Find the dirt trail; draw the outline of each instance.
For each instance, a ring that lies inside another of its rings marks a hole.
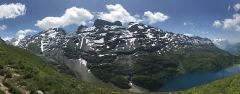
[[[6,93],[4,94],[12,94],[9,92],[9,88],[4,85],[3,82],[4,77],[0,76],[0,90],[4,92]]]

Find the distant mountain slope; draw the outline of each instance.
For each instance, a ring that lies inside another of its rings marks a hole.
[[[229,40],[223,39],[214,39],[212,40],[215,45],[219,48],[224,50],[229,49],[229,47],[232,45],[227,41]]]
[[[63,28],[57,28],[46,30],[35,35],[26,37],[17,44],[19,47],[30,50],[35,53],[42,54],[47,57],[56,60],[61,65],[66,65],[79,76],[82,78],[93,78],[92,74],[101,80],[108,83],[109,82],[121,88],[128,89],[135,85],[148,89],[150,89],[164,85],[169,79],[187,73],[191,72],[212,71],[216,71],[227,67],[233,65],[235,57],[228,53],[216,47],[212,42],[212,41],[206,38],[196,37],[191,37],[161,30],[161,29],[140,23],[130,22],[127,26],[123,26],[120,21],[110,22],[99,19],[97,19],[92,27],[83,26],[79,26],[78,30],[73,34],[68,34]]]
[[[227,51],[234,55],[239,56],[240,56],[240,43],[237,43],[232,45],[227,49],[225,50]]]
[[[97,85],[97,83],[93,84],[88,83],[80,81],[68,75],[63,74],[59,73],[55,70],[52,68],[48,66],[47,62],[46,62],[42,60],[38,57],[27,51],[19,48],[7,45],[0,39],[0,83],[4,85],[0,87],[0,91],[2,87],[6,87],[8,88],[10,93],[15,94],[69,94],[122,94],[125,92],[120,92],[119,93],[117,89],[114,89],[109,86]],[[0,94],[5,94],[1,91]]]
[[[228,52],[234,55],[239,56],[240,54],[240,43],[229,43],[227,40],[223,39],[214,39],[212,40],[215,45],[219,48]]]

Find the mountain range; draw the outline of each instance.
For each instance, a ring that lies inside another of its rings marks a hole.
[[[68,33],[62,28],[54,28],[40,32],[32,36],[27,36],[21,40],[11,41],[12,44],[21,48],[26,49],[45,58],[50,61],[54,62],[53,65],[60,71],[66,72],[71,71],[78,77],[85,81],[92,82],[100,81],[108,83],[111,83],[116,86],[123,89],[129,89],[137,86],[149,90],[163,86],[170,79],[184,74],[197,72],[216,71],[233,65],[236,61],[236,56],[232,55],[224,50],[218,48],[210,39],[193,36],[192,37],[162,30],[145,24],[133,22],[128,23],[128,25],[123,25],[120,21],[112,22],[104,21],[106,20],[97,19],[91,27],[81,25],[74,33]]]

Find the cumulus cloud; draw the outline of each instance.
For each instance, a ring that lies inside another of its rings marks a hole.
[[[46,17],[41,20],[38,20],[36,24],[34,25],[37,26],[40,28],[45,30],[51,28],[63,27],[74,24],[77,25],[84,25],[87,23],[85,22],[94,18],[94,17],[89,11],[83,8],[72,7],[72,8],[67,9],[64,14],[60,17]]]
[[[234,14],[232,18],[226,19],[223,21],[223,28],[226,29],[240,32],[240,14],[236,13],[238,14]]]
[[[138,21],[135,17],[130,14],[126,9],[124,9],[122,5],[118,4],[113,5],[109,4],[111,5],[106,5],[106,7],[108,11],[108,13],[102,12],[101,11],[98,15],[98,18],[112,22],[116,21],[120,21],[124,23],[127,22],[134,22]]]
[[[182,24],[185,26],[188,24],[185,22]]]
[[[221,20],[217,20],[213,22],[213,26],[216,27],[220,27],[226,30],[235,31],[240,32],[240,13],[237,12],[240,10],[240,3],[236,3],[233,8],[237,13],[233,14],[232,18],[227,18],[220,21]]]
[[[231,6],[229,5],[227,8],[228,12],[229,11],[231,10]]]
[[[212,41],[218,48],[222,49],[226,49],[227,47],[228,45],[229,47],[229,43],[227,39],[219,38],[215,39],[212,39]]]
[[[213,23],[213,26],[216,27],[221,27],[222,25],[221,21],[217,20],[216,19]]]
[[[26,11],[26,9],[25,5],[24,5],[20,3],[14,3],[16,4],[12,3],[10,4],[4,4],[0,5],[0,19],[5,19],[16,18],[18,16],[25,15]]]
[[[160,12],[156,12],[154,13],[150,11],[146,11],[145,13],[144,11],[144,16],[146,16],[149,23],[152,24],[156,23],[157,22],[163,22],[167,20],[168,19],[170,18],[166,15]]]
[[[233,7],[235,11],[239,11],[240,9],[240,3],[236,3],[238,4],[234,4],[236,5]]]
[[[7,29],[7,26],[5,25],[0,25],[0,31],[5,31],[3,30]]]
[[[112,22],[119,21],[123,22],[121,23],[134,22],[141,22],[146,21],[150,23],[162,22],[168,19],[169,19],[169,17],[160,12],[157,12],[153,13],[149,11],[145,12],[143,17],[137,14],[136,15],[132,15],[120,4],[114,4],[116,5],[109,4],[111,5],[106,5],[107,11],[108,12],[97,12],[96,16],[100,19]],[[71,8],[66,10],[66,11],[62,16],[58,17],[46,17],[41,20],[38,20],[36,24],[34,25],[40,28],[45,30],[51,28],[63,27],[74,24],[79,25],[85,25],[86,23],[90,24],[94,23],[91,21],[94,17],[94,15],[92,14],[87,10],[83,8],[79,8],[73,7]]]
[[[28,29],[24,29],[26,30],[21,30],[17,31],[16,35],[16,39],[22,39],[27,35],[30,33],[37,32],[36,30]]]
[[[185,33],[187,34],[183,34],[183,35],[191,37],[195,37],[194,36],[193,34]]]
[[[194,24],[195,23],[189,22],[183,22],[183,26],[188,26],[195,27]]]
[[[6,37],[1,38],[5,41],[10,41],[14,38],[8,36]]]
[[[240,32],[240,14],[236,13],[237,14],[234,14],[232,18],[229,18],[225,19],[222,21],[217,20],[213,22],[213,26],[218,27],[222,27],[222,28],[227,30],[236,31]]]
[[[21,30],[17,31],[16,36],[15,35],[16,40],[14,44],[13,42],[14,45],[18,45],[19,42],[29,34],[31,33],[38,32],[36,30],[28,29],[24,29],[26,30]]]

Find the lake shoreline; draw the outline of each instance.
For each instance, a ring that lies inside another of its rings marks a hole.
[[[159,88],[156,88],[149,91],[151,92],[173,92],[180,91],[192,88],[198,86],[202,85],[218,80],[240,73],[240,65],[238,64],[216,72],[209,72],[191,73],[185,74],[178,77],[174,78],[170,80],[163,86]]]

